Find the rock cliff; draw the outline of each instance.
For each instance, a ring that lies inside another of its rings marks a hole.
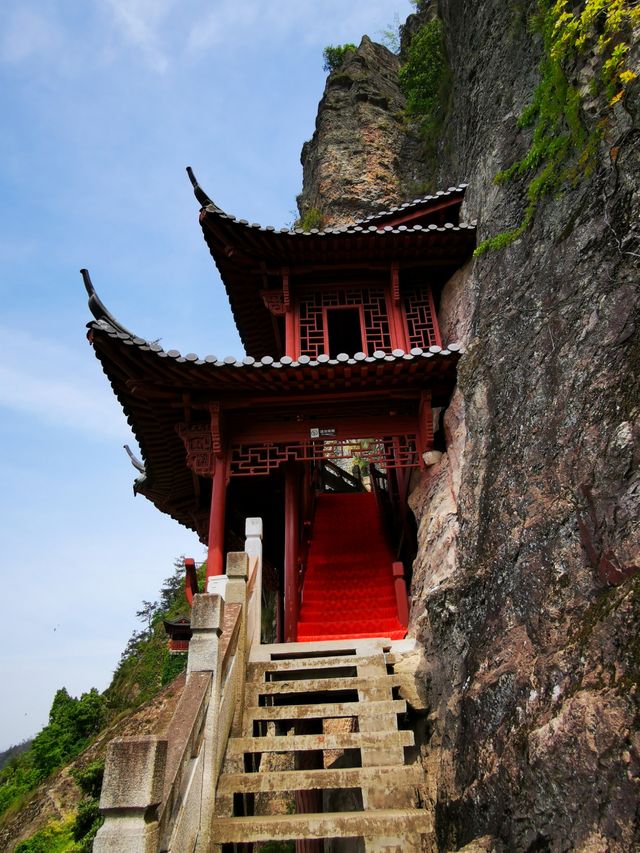
[[[439,318],[447,339],[457,338],[466,345],[456,391],[444,418],[448,450],[412,493],[411,503],[419,523],[420,548],[414,569],[411,631],[425,646],[429,663],[427,690],[430,709],[422,752],[429,780],[425,794],[434,812],[438,850],[621,851],[640,849],[637,805],[640,788],[640,734],[638,724],[640,565],[640,365],[638,268],[640,207],[639,81],[611,111],[594,170],[542,202],[532,227],[510,247],[473,260],[444,287]],[[526,152],[531,132],[518,128],[517,119],[537,86],[542,45],[526,23],[536,3],[439,1],[452,78],[450,98],[436,165],[442,187],[467,180],[466,219],[478,218],[481,239],[521,222],[525,185],[521,180],[497,187],[494,176]],[[366,39],[348,65],[329,77],[313,140],[304,147],[304,202],[321,208],[330,222],[365,215],[375,206],[407,200],[408,177],[426,175],[435,164],[420,162],[414,138],[406,139],[394,113],[403,106],[396,79],[398,61]],[[384,89],[384,103],[356,97]],[[413,17],[405,34],[405,46],[421,20]],[[575,69],[577,79],[588,80],[589,64]],[[637,38],[628,62],[638,68]]]
[[[367,215],[394,203],[397,198],[416,195],[426,172],[419,156],[419,143],[415,134],[407,130],[404,115],[405,99],[398,85],[399,58],[382,45],[373,42],[365,35],[356,52],[348,52],[342,65],[329,75],[318,112],[315,131],[311,140],[303,146],[301,157],[303,168],[303,189],[297,200],[301,215],[311,209],[319,210],[325,226],[336,225]]]

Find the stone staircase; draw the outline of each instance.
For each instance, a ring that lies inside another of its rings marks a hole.
[[[215,850],[222,844],[296,840],[299,850],[323,850],[320,839],[333,839],[324,845],[324,851],[421,851],[421,837],[431,832],[428,814],[417,805],[417,789],[423,782],[422,766],[405,763],[405,749],[414,745],[413,731],[398,729],[398,716],[406,712],[406,701],[396,698],[404,676],[392,674],[393,647],[389,640],[371,639],[348,643],[333,641],[257,647],[248,663],[243,712],[238,718],[228,742],[225,762],[218,782],[212,838]],[[295,791],[297,814],[260,814],[260,795]],[[273,755],[279,753],[286,769],[274,769]]]

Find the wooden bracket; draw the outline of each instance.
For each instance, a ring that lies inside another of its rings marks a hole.
[[[284,293],[278,290],[260,290],[260,295],[267,310],[274,316],[283,316],[286,312]]]
[[[289,267],[284,267],[282,271],[282,280],[283,286],[282,290],[283,294],[283,300],[285,311],[289,312],[291,308],[290,292],[289,271]]]
[[[221,456],[223,451],[222,444],[221,415],[221,407],[219,401],[212,401],[209,406],[210,415],[211,437],[211,444],[213,453],[217,457]]]
[[[187,466],[196,474],[207,476],[211,476],[213,468],[213,458],[211,432],[209,424],[205,423],[189,424],[183,423],[177,425],[176,429],[185,446]]]

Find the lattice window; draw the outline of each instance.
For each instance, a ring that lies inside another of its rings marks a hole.
[[[404,309],[410,348],[417,347],[426,348],[432,345],[438,344],[437,321],[433,307],[433,302],[429,287],[418,287],[406,293],[404,300]]]
[[[384,289],[380,287],[350,288],[345,287],[320,290],[301,294],[298,303],[300,331],[300,354],[314,358],[328,351],[328,344],[324,320],[324,308],[363,307],[365,350],[370,356],[376,350],[391,351],[391,341]]]
[[[265,475],[274,470],[286,461],[318,461],[324,459],[348,459],[356,456],[371,463],[388,468],[407,468],[417,466],[417,441],[415,433],[363,440],[309,440],[297,442],[275,444],[267,443],[251,445],[238,444],[231,447],[230,476],[246,476]]]

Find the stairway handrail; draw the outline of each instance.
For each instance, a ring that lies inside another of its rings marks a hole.
[[[136,853],[209,851],[217,783],[232,726],[241,724],[246,668],[250,647],[260,640],[260,624],[262,561],[262,519],[247,519],[245,551],[227,554],[227,583],[224,600],[218,593],[194,594],[186,682],[166,735],[162,737],[155,735],[115,739],[109,744],[100,807],[105,820],[94,842],[95,853],[119,850]]]

